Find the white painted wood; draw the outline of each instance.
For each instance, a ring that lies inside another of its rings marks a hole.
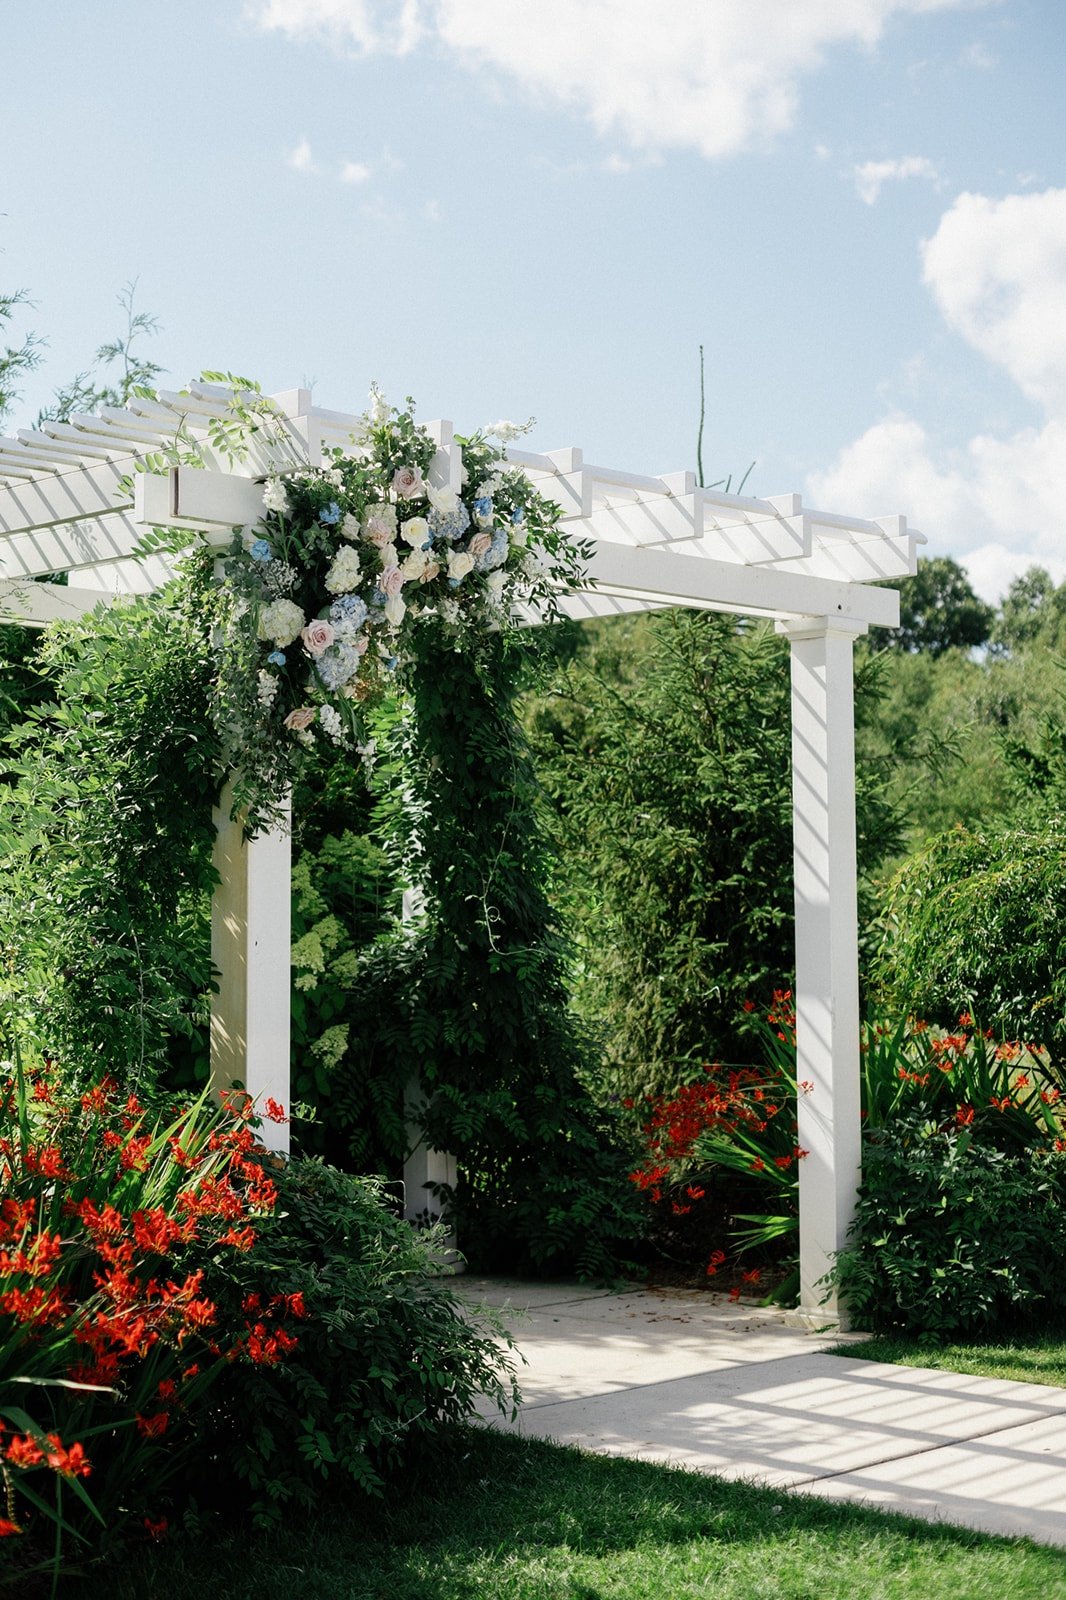
[[[216,834],[213,861],[220,880],[212,899],[211,955],[217,975],[217,992],[211,1000],[211,1083],[215,1092],[237,1086],[245,1088],[261,1108],[269,1095],[290,1111],[291,865],[291,834],[286,826],[245,841],[240,820],[231,819],[232,789],[227,784],[214,815]],[[289,1148],[288,1125],[264,1120],[260,1135],[268,1148],[286,1154]]]
[[[605,592],[685,603],[707,603],[744,614],[778,617],[793,615],[834,615],[843,620],[883,626],[899,625],[899,597],[895,591],[869,588],[812,577],[705,558],[667,548],[647,550],[606,544],[603,540],[595,546],[587,570],[596,588]]]
[[[15,623],[32,628],[44,627],[55,621],[74,620],[101,605],[109,604],[114,597],[98,591],[49,583],[36,583],[30,580],[0,580],[0,623]]]
[[[797,1040],[798,1141],[807,1154],[799,1161],[801,1318],[816,1325],[839,1318],[840,1307],[823,1282],[837,1252],[844,1247],[855,1204],[861,1166],[860,1079],[854,744],[853,645],[863,627],[824,617],[784,625],[791,652]]]
[[[3,481],[4,466],[0,465],[0,533],[9,535],[44,527],[52,527],[114,512],[124,502],[118,487],[129,467],[117,463],[88,467],[69,467],[61,471],[44,471],[30,484],[13,485]],[[6,546],[6,541],[0,539],[0,553]]]

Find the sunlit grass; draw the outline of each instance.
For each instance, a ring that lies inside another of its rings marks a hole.
[[[710,1478],[694,1472],[588,1454],[473,1428],[461,1431],[383,1504],[325,1502],[314,1518],[289,1517],[283,1533],[211,1532],[134,1552],[76,1587],[83,1600],[183,1600],[196,1595],[218,1595],[230,1600],[484,1600],[766,1600],[925,1600],[939,1595],[968,1600],[1066,1600],[1066,1553]]]

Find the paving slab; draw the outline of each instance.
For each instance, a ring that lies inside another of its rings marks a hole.
[[[471,1278],[462,1291],[472,1302],[497,1306],[526,1363],[518,1373],[525,1401],[513,1424],[485,1413],[494,1426],[608,1453],[678,1464],[720,1475],[1066,1546],[1066,1389],[871,1362],[826,1353],[841,1337],[830,1329],[817,1336],[787,1326],[777,1310],[733,1305],[724,1296],[668,1290],[583,1291],[567,1285],[526,1285]]]

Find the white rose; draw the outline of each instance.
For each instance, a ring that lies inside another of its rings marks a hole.
[[[422,578],[429,563],[430,558],[428,552],[423,549],[414,549],[403,561],[400,569],[404,576],[405,581],[415,581]]]
[[[448,516],[454,513],[458,506],[459,497],[455,490],[447,486],[439,488],[428,486],[426,492],[432,508],[442,516]]]
[[[390,504],[379,503],[368,506],[364,537],[379,547],[392,541],[395,535],[397,524],[396,508]]]
[[[465,551],[450,551],[448,557],[448,577],[460,582],[474,568],[474,557]]]
[[[304,627],[306,619],[300,607],[288,599],[280,598],[265,607],[260,615],[258,625],[258,636],[260,640],[273,642],[278,648],[284,648],[293,642]]]
[[[406,605],[401,595],[398,594],[387,599],[385,606],[385,616],[393,628],[399,627],[406,612]]]
[[[383,570],[398,565],[400,559],[397,546],[393,543],[389,543],[381,548],[381,559]]]
[[[400,538],[408,544],[417,549],[425,546],[429,539],[430,531],[428,521],[422,516],[407,519],[400,528]]]
[[[350,513],[346,513],[343,520],[340,530],[342,537],[350,541],[355,541],[360,534],[361,526],[358,520]]]
[[[486,579],[486,587],[492,604],[499,604],[507,577],[505,570],[497,569],[489,572]]]

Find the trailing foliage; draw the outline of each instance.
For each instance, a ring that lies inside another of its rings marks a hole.
[[[459,1158],[459,1180],[454,1194],[444,1196],[458,1222],[463,1251],[480,1267],[514,1271],[575,1269],[588,1275],[610,1270],[618,1249],[633,1235],[634,1216],[625,1194],[623,1161],[580,1081],[590,1062],[593,1044],[568,1007],[569,951],[551,900],[553,865],[542,828],[537,787],[514,707],[526,647],[497,632],[458,653],[447,633],[426,629],[410,676],[411,704],[390,794],[388,827],[401,858],[400,879],[414,888],[422,910],[380,941],[359,965],[350,1049],[358,1073],[382,1059],[391,1061],[397,1087],[419,1088],[427,1140]]]
[[[181,603],[203,580],[202,569],[185,579],[174,604],[158,597],[115,606],[46,631],[36,660],[50,699],[28,707],[27,720],[8,737],[7,784],[0,788],[0,944],[39,1042],[90,1077],[123,1062],[136,1084],[167,1067],[173,1081],[202,1078],[206,1053],[206,998],[210,984],[208,902],[211,885],[212,810],[219,780],[219,750],[206,711],[212,664],[210,642],[193,605]]]

